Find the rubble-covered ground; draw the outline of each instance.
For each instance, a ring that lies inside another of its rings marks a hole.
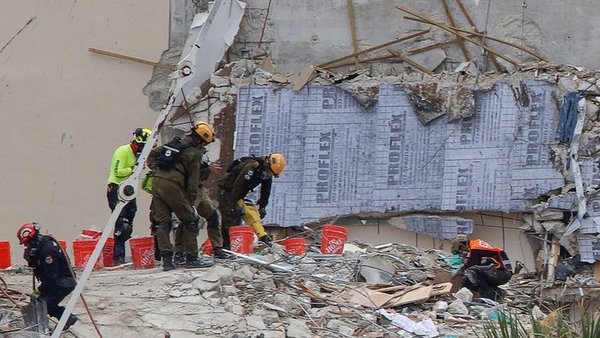
[[[270,337],[467,337],[481,331],[484,323],[512,310],[527,322],[532,308],[536,304],[535,287],[537,281],[532,274],[516,275],[507,287],[508,294],[503,305],[484,299],[474,298],[472,293],[465,289],[458,290],[450,286],[450,268],[444,259],[449,254],[435,250],[422,251],[409,246],[385,245],[376,247],[347,244],[345,255],[322,255],[314,251],[302,256],[287,256],[279,250],[269,253],[264,250],[252,257],[272,264],[255,263],[242,258],[219,262],[212,268],[163,272],[160,267],[144,270],[133,270],[129,266],[93,273],[83,294],[104,337]],[[9,289],[30,293],[32,277],[25,267],[13,267],[12,271],[1,274]],[[3,332],[24,328],[21,317],[15,306],[5,298],[0,298],[1,309],[0,328]],[[75,312],[81,320],[64,336],[89,337],[98,336],[79,301]],[[586,293],[593,289],[600,290],[600,286],[593,279],[585,281]],[[18,331],[7,337],[25,337]],[[540,318],[544,316],[537,307],[535,312]],[[24,295],[20,303],[27,299]]]

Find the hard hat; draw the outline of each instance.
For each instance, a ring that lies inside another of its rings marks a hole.
[[[208,143],[210,143],[214,141],[214,133],[213,128],[209,123],[202,121],[197,121],[193,123],[192,132],[199,136],[201,139]]]
[[[283,154],[279,153],[272,153],[267,157],[269,167],[271,171],[276,177],[284,171],[286,163],[286,160]]]
[[[17,238],[19,239],[19,243],[22,245],[27,244],[30,240],[38,235],[40,227],[37,223],[27,223],[23,225],[22,225],[18,231],[17,234]]]
[[[134,141],[139,144],[146,144],[152,132],[150,129],[144,128],[137,128],[133,134],[134,136]]]

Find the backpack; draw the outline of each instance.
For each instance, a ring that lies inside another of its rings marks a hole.
[[[173,140],[166,144],[164,144],[160,153],[157,158],[157,165],[159,169],[164,170],[168,170],[172,169],[179,158],[183,150],[187,148],[193,146],[188,144],[182,144],[180,137],[174,137]]]
[[[230,164],[226,170],[226,174],[229,174],[225,180],[220,186],[225,189],[228,190],[235,180],[239,172],[240,165],[248,160],[253,160],[257,161],[262,164],[261,159],[265,159],[263,158],[252,155],[251,156],[247,156],[236,159]]]

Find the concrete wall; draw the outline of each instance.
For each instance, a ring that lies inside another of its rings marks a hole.
[[[148,108],[148,99],[140,92],[152,73],[151,67],[88,53],[89,47],[118,52],[150,60],[157,60],[161,52],[168,47],[169,19],[169,3],[161,0],[49,1],[27,0],[0,0],[0,13],[4,13],[0,25],[0,48],[13,37],[30,18],[36,17],[33,23],[23,30],[0,54],[0,111],[4,121],[0,125],[0,133],[3,143],[0,149],[0,174],[2,185],[0,192],[0,240],[11,240],[13,248],[13,262],[23,264],[21,248],[18,247],[15,236],[18,227],[25,222],[36,221],[58,237],[70,241],[85,227],[103,227],[109,215],[105,194],[107,177],[113,149],[130,141],[132,130],[140,126],[151,126],[157,114]],[[148,232],[147,212],[149,203],[148,195],[142,192],[134,231],[139,234]]]
[[[600,51],[600,29],[593,25],[597,17],[597,2],[592,0],[531,0],[526,2],[524,26],[522,22],[523,9],[521,0],[498,1],[484,0],[462,0],[480,31],[487,29],[490,35],[520,44],[523,31],[523,45],[536,49],[552,62],[573,64],[593,68],[600,68],[600,61],[596,56]],[[350,27],[345,0],[313,0],[297,1],[273,0],[269,13],[262,48],[269,50],[278,69],[283,72],[293,72],[307,65],[321,63],[352,52]],[[429,16],[440,22],[447,22],[441,1],[419,0],[353,0],[359,46],[363,49],[427,27],[423,24],[403,19],[404,14],[394,7],[399,5]],[[266,11],[268,0],[248,0],[248,11],[232,55],[239,54],[241,49],[246,49],[251,53],[257,50]],[[471,28],[454,1],[449,1],[453,15],[460,27]],[[455,46],[446,49],[451,59],[456,62],[464,59],[459,49]],[[518,61],[527,60],[526,54],[521,55],[514,49],[499,48]],[[437,41],[450,40],[450,34],[434,28],[432,34]],[[470,44],[469,50],[476,59],[480,58],[478,48]],[[406,50],[412,43],[392,47],[400,51]],[[488,17],[488,1],[491,5]],[[500,46],[492,42],[493,47]]]

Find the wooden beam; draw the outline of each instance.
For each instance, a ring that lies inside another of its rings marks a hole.
[[[457,26],[455,21],[452,15],[450,8],[448,4],[448,0],[441,0],[447,17],[451,26],[456,27]],[[457,36],[457,41],[462,51],[465,58],[465,61],[469,61],[471,58],[470,54],[462,38],[463,37]]]
[[[395,56],[389,54],[385,54],[385,55],[369,58],[360,60],[361,63],[367,63],[380,60],[389,59],[395,57]],[[325,69],[330,69],[348,66],[355,64],[355,62],[353,61],[349,61],[325,67],[323,68]]]
[[[150,61],[121,54],[106,51],[93,48],[89,48],[88,51],[92,53],[103,55],[116,58],[123,59],[128,61],[135,62],[156,67],[159,68],[171,71],[175,71],[177,68],[177,66],[160,63]]]
[[[388,52],[401,60],[406,63],[407,63],[420,71],[429,75],[432,75],[432,72],[426,68],[419,64],[405,57],[398,52],[390,49],[387,49]]]
[[[475,23],[466,9],[461,0],[456,0],[459,7],[461,11],[471,26],[471,27],[474,32],[481,33],[478,29]],[[493,54],[489,54],[490,59],[496,69],[497,70],[501,70],[502,68],[498,62],[495,55]],[[482,39],[482,43],[484,43],[483,38]]]
[[[317,65],[318,67],[325,68],[338,62],[350,58],[370,52],[384,48],[389,46],[395,44],[408,40],[412,39],[430,32],[430,29],[426,29],[403,37],[398,38],[376,46],[357,52],[348,55]]]
[[[355,53],[360,51],[357,41],[356,27],[354,9],[353,4],[353,0],[347,0],[347,8],[350,25],[351,35],[352,40],[353,50]],[[354,57],[356,66],[361,67],[358,55]]]
[[[459,35],[456,33],[449,30],[454,30],[459,32],[466,33],[479,37],[484,37],[489,40],[495,41],[521,50],[527,53],[536,57],[542,61],[547,61],[545,58],[536,52],[520,46],[505,40],[500,39],[492,36],[486,35],[480,32],[475,32],[456,27],[450,27],[446,25],[432,21],[431,19],[417,17],[417,18],[405,16],[403,18],[413,21],[419,22],[436,26],[443,29],[448,31],[455,35]],[[480,43],[472,41],[472,39],[465,39],[463,35],[463,39],[479,46]]]

